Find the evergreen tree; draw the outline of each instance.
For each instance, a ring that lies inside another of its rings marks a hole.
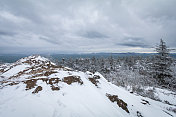
[[[161,38],[160,43],[157,47],[156,45],[156,49],[157,55],[155,56],[154,67],[154,78],[156,78],[156,79],[160,85],[166,85],[165,79],[171,77],[172,77],[171,74],[170,65],[171,67],[171,57],[169,57],[169,55],[170,49],[167,47],[165,42],[164,42]]]

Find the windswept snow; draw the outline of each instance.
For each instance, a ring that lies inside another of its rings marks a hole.
[[[21,71],[22,71],[28,68],[29,66],[30,68],[30,65],[26,65],[22,64],[23,65],[18,65],[10,69],[6,72],[1,75],[5,77],[10,77],[14,75],[15,75]]]
[[[174,105],[176,106],[176,93],[174,93],[171,91],[170,91],[163,89],[156,88],[155,94],[161,101],[169,104]]]
[[[96,72],[97,73],[75,71],[68,68],[58,67],[53,64],[47,59],[43,59],[43,57],[37,57],[33,56],[31,60],[31,57],[20,60],[16,66],[10,70],[3,73],[7,77],[11,76],[15,76],[10,79],[6,79],[6,83],[2,82],[0,84],[2,88],[0,90],[0,117],[65,117],[176,117],[176,115],[173,111],[176,107],[175,105],[171,105],[140,96],[135,95],[130,93],[122,88],[112,84],[105,79],[100,73]],[[107,96],[107,94],[114,95],[118,97],[117,101],[126,103],[129,113],[128,113],[119,105],[124,106],[123,103],[112,102]],[[37,93],[33,93],[38,87],[42,87]],[[176,97],[172,97],[167,100],[175,101]],[[16,77],[15,75],[20,71],[24,71]],[[32,71],[28,71],[29,67],[33,67]],[[89,79],[94,78],[93,82]],[[30,60],[26,64],[26,60]],[[35,61],[40,61],[39,63]],[[8,72],[10,75],[8,76]],[[96,81],[96,85],[94,84]]]

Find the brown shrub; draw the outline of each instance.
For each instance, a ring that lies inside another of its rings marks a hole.
[[[62,81],[58,78],[53,78],[49,79],[49,84],[51,85],[59,83],[59,81]]]
[[[54,71],[46,71],[44,74],[44,76],[48,76],[54,73],[58,73]]]
[[[50,78],[52,79],[44,78],[40,78],[38,79],[31,79],[26,81],[22,81],[26,84],[26,90],[28,90],[36,87],[34,86],[37,86],[36,83],[38,80],[41,80],[47,84],[50,85],[51,89],[54,90],[60,90],[60,87],[58,86],[54,86],[54,83],[56,85],[60,82],[58,81],[62,81],[58,78]],[[36,90],[32,92],[34,93],[38,93],[38,91],[42,91],[39,89],[43,89],[41,88],[43,87],[39,86],[35,89]]]
[[[19,84],[19,82],[12,82],[7,85],[10,85],[11,86]]]
[[[43,89],[41,88],[43,87],[39,86],[31,93],[35,94],[33,93],[37,93]]]
[[[51,79],[45,78],[40,78],[40,81],[41,79],[44,83],[45,81],[47,85],[48,83],[53,91],[56,90],[60,90],[60,87],[58,86],[54,86],[54,84],[57,85],[61,80],[58,78],[49,78]]]
[[[60,90],[59,86],[53,86],[52,84],[51,88],[53,91],[58,90]]]
[[[23,82],[26,84],[26,90],[28,90],[34,88],[36,85],[37,79],[31,79]]]
[[[4,69],[0,69],[0,73],[3,73],[4,71]]]
[[[91,81],[95,86],[99,86],[96,84],[100,82],[99,81],[93,78],[88,78],[90,82]]]
[[[93,78],[88,78],[90,82],[91,81],[95,86],[98,86],[99,81],[97,80],[100,79],[100,76],[96,75],[94,75]]]
[[[119,107],[120,107],[128,113],[129,113],[129,111],[127,107],[127,103],[126,103],[121,99],[119,99],[117,95],[106,94],[106,95],[109,99],[111,102],[116,102]]]
[[[75,82],[77,82],[82,85],[83,83],[83,82],[80,78],[79,76],[67,76],[69,77],[65,77],[63,78],[65,79],[61,80],[69,85]]]

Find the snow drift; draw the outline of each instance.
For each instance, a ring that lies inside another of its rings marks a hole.
[[[176,102],[167,104],[147,98],[135,95],[127,91],[120,87],[114,85],[107,81],[101,74],[97,73],[75,71],[67,67],[59,66],[47,59],[43,57],[39,56],[29,56],[18,61],[12,64],[5,64],[0,66],[0,117],[66,117],[150,117],[154,116],[159,117],[176,117],[175,111],[176,105],[175,107]]]

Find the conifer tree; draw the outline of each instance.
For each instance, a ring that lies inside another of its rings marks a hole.
[[[163,40],[162,38],[160,41],[160,43],[157,47],[156,45],[156,49],[155,47],[157,54],[155,57],[154,66],[154,78],[156,78],[156,79],[160,85],[166,85],[165,79],[168,78],[172,77],[171,74],[170,65],[171,67],[172,60],[170,56],[169,55],[170,50],[166,45],[166,44]]]

